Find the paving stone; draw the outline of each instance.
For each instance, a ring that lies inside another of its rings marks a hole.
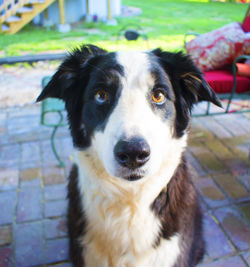
[[[207,129],[213,133],[218,137],[221,138],[227,138],[232,137],[232,134],[225,129],[220,123],[214,120],[214,118],[210,117],[206,117],[202,122]]]
[[[0,134],[1,136],[6,135],[7,135],[7,127],[6,127],[2,125],[1,126],[1,121],[0,123]],[[2,144],[1,140],[0,139],[0,144]]]
[[[41,125],[40,132],[40,139],[43,140],[47,140],[49,143],[52,133],[53,129],[51,127],[47,127],[43,125]],[[59,127],[56,132],[56,136],[55,140],[59,139],[66,136],[69,137],[70,135],[69,131],[67,126],[63,126],[65,127]]]
[[[43,169],[43,176],[44,184],[47,185],[51,185],[55,184],[64,183],[66,180],[64,169],[65,168],[61,168],[54,166],[44,166]]]
[[[206,245],[206,250],[208,258],[212,258],[213,259],[231,254],[235,251],[232,248],[225,235],[221,229],[215,222],[208,213],[204,217],[204,234]]]
[[[244,129],[247,134],[249,134],[250,124],[250,120],[249,120],[242,114],[229,114],[228,117],[228,119],[235,120],[233,121],[237,122],[237,123],[239,127],[237,128],[241,128]]]
[[[54,154],[53,153],[51,145],[51,141],[49,140],[43,140],[42,143],[42,159],[43,165],[48,166],[52,166],[58,164],[58,162]],[[58,149],[57,146],[56,148]]]
[[[20,186],[20,188],[24,189],[25,188],[36,187],[40,187],[42,186],[42,182],[40,178],[38,178],[36,179],[24,181],[21,181]]]
[[[20,171],[27,169],[32,169],[41,168],[41,162],[39,161],[25,161],[27,162],[22,162],[20,165]]]
[[[248,176],[244,176],[246,175],[242,176],[238,177],[238,178],[241,182],[246,188],[249,192],[250,190],[250,175]]]
[[[231,159],[235,157],[221,141],[217,139],[215,140],[207,140],[205,144],[219,159]]]
[[[250,142],[245,142],[247,143],[240,144],[234,147],[233,146],[229,147],[235,152],[233,153],[240,157],[240,159],[246,163],[247,164],[249,164],[250,156]],[[250,140],[250,137],[249,138]]]
[[[0,125],[5,125],[7,118],[7,111],[6,113],[3,109],[1,110],[0,111]]]
[[[18,144],[10,144],[12,145],[7,145],[1,146],[0,153],[0,167],[4,168],[9,167],[17,166],[19,165],[20,155],[20,145]],[[1,138],[2,140],[2,137]]]
[[[43,215],[42,210],[42,193],[41,188],[37,188],[35,187],[33,188],[28,188],[22,189],[19,193],[18,201],[17,214],[17,221],[18,223],[23,222],[42,219]]]
[[[247,165],[248,166],[250,166],[249,156],[250,156],[249,151],[250,153],[250,134],[246,135],[232,138],[221,139],[221,142],[230,149],[233,153],[235,157],[233,157],[239,161],[239,162],[241,161]]]
[[[1,209],[0,220],[0,225],[12,223],[14,219],[16,202],[16,191],[6,191],[8,192],[4,192],[0,193],[0,205]]]
[[[41,180],[42,175],[41,174],[41,168],[26,168],[28,169],[21,170],[20,179],[20,183],[21,187],[37,187],[41,186],[42,181]]]
[[[54,263],[62,261],[68,260],[69,257],[68,252],[68,239],[64,238],[65,239],[49,240],[46,243],[46,263]]]
[[[231,175],[229,174],[222,174],[220,175],[214,176],[214,178],[216,181],[223,189],[229,196],[235,199],[246,198],[250,196],[248,192],[244,186],[239,183],[239,181]]]
[[[246,262],[250,265],[250,251],[248,251],[242,254],[242,255]]]
[[[29,115],[31,116],[18,117],[10,118],[7,125],[8,131],[10,135],[24,135],[29,132],[33,132],[33,130],[39,127],[40,127],[40,116],[36,115]]]
[[[245,118],[249,121],[250,121],[250,113],[245,113],[243,114]]]
[[[10,247],[0,247],[0,267],[9,267],[13,265],[11,263],[12,251]]]
[[[200,164],[197,160],[191,153],[188,152],[186,153],[188,160],[192,166],[195,170],[195,171],[197,174],[197,175],[201,176],[205,176],[206,174],[206,173],[202,168]]]
[[[243,216],[248,225],[250,225],[250,203],[246,203],[238,205],[237,206],[239,210]]]
[[[203,199],[200,197],[199,202],[202,212],[205,213],[208,209],[208,208]]]
[[[65,237],[67,234],[66,219],[64,218],[60,218],[58,219],[49,219],[45,221],[45,235],[47,239],[52,239],[56,238]]]
[[[28,106],[16,107],[12,108],[11,112],[10,112],[8,117],[9,119],[16,118],[16,119],[20,117],[28,117],[36,115],[36,116],[40,116],[41,113],[40,106],[36,105],[30,105]]]
[[[226,146],[229,142],[230,140],[230,144],[234,146],[235,146],[247,143],[249,142],[250,134],[246,134],[248,135],[234,137],[230,138],[221,139]]]
[[[31,222],[33,223],[23,224],[18,224],[17,223],[15,232],[16,232],[15,260],[16,266],[34,266],[39,265],[44,263],[44,259],[43,238],[43,227],[42,222]]]
[[[12,230],[11,226],[4,226],[0,227],[0,246],[7,245],[11,244],[12,238]]]
[[[246,265],[239,256],[234,256],[236,257],[232,257],[224,259],[220,259],[212,262],[199,264],[197,267],[237,267],[247,267]]]
[[[16,165],[12,167],[4,168],[0,168],[0,190],[6,190],[15,189],[18,187],[19,179],[19,172]]]
[[[234,176],[248,176],[250,173],[250,167],[248,166],[242,161],[236,157],[232,159],[227,159],[223,160],[223,162],[231,172]]]
[[[41,169],[39,168],[27,168],[29,169],[25,169],[21,170],[20,177],[21,181],[24,181],[36,179],[41,177]]]
[[[58,148],[58,152],[61,156],[66,158],[73,154],[73,147],[72,140],[69,134],[68,137],[64,138],[59,138],[55,140],[56,147]]]
[[[191,147],[190,149],[194,155],[197,160],[198,160],[208,173],[212,173],[223,172],[225,171],[225,166],[209,151],[205,148],[199,149],[201,148]]]
[[[202,179],[198,179],[195,184],[202,196],[205,203],[209,205],[211,207],[217,207],[228,204],[230,202],[229,201],[226,196],[218,187],[211,178],[203,178]]]
[[[234,209],[230,207],[223,207],[225,208],[220,208],[213,212],[218,219],[227,233],[230,237],[236,247],[241,250],[248,249],[250,248],[250,232],[248,227],[244,221],[243,221],[238,212]]]
[[[8,135],[4,141],[6,143],[24,143],[38,141],[40,140],[40,134],[41,132],[40,127],[38,127],[34,129],[27,130],[27,132],[23,133]]]
[[[67,201],[65,200],[56,200],[58,201],[53,201],[45,202],[44,211],[45,209],[45,217],[47,218],[51,217],[55,217],[62,216],[66,214],[67,206]]]
[[[23,167],[26,165],[23,165],[27,162],[35,162],[39,164],[41,159],[40,156],[40,147],[39,142],[30,142],[26,143],[23,143],[21,146],[21,163]]]
[[[57,132],[55,140],[55,146],[58,154],[63,161],[68,158],[72,154],[73,148],[73,147],[70,135],[69,133],[65,134],[67,135],[67,138],[58,136],[59,135]],[[47,166],[56,165],[58,164],[58,162],[52,150],[51,144],[50,140],[44,140],[42,143],[42,153],[43,165]],[[64,134],[63,134],[64,136],[66,135]],[[66,127],[61,127],[64,128]]]
[[[247,130],[244,125],[245,124],[249,125],[249,128],[250,128],[250,124],[248,120],[242,116],[238,114],[225,114],[222,119],[220,116],[216,116],[215,119],[215,120],[229,132],[233,135],[235,136],[239,136],[247,134],[249,131],[249,129]]]
[[[51,200],[66,199],[67,195],[67,187],[66,183],[62,183],[64,184],[51,185],[47,186],[44,187],[44,192],[45,200]]]
[[[189,140],[191,145],[199,145],[204,142],[208,140],[212,140],[215,138],[213,134],[204,126],[202,122],[205,119],[203,118],[192,118],[192,124],[191,129],[190,136]]]

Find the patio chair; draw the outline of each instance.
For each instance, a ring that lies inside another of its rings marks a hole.
[[[45,126],[53,128],[53,132],[52,130],[50,141],[51,139],[51,144],[52,150],[58,162],[58,167],[63,167],[66,165],[65,164],[59,155],[56,149],[55,142],[55,136],[57,131],[59,127],[62,127],[67,125],[68,124],[64,122],[64,118],[63,113],[65,109],[65,105],[63,101],[59,99],[55,98],[48,98],[44,100],[43,99],[41,106],[41,124]],[[46,85],[47,85],[51,78],[50,76],[45,76],[42,80],[42,89],[44,89]],[[59,115],[58,116],[57,120],[53,121],[50,121],[50,116],[47,115],[52,115],[53,114]]]
[[[244,109],[236,110],[230,108],[234,105],[234,100],[238,99],[243,100],[250,100],[250,76],[248,77],[242,76],[237,74],[237,63],[247,61],[245,60],[250,60],[250,56],[243,54],[235,58],[231,66],[222,67],[214,70],[204,71],[204,76],[206,80],[212,88],[218,95],[223,101],[226,100],[227,104],[224,112],[215,110],[217,111],[211,113],[210,103],[207,103],[207,107],[205,113],[194,114],[194,116],[214,115],[219,114],[224,114],[234,112],[250,112],[250,106],[248,105],[244,107],[244,105],[241,107]],[[246,32],[250,32],[250,6],[249,6],[243,21],[241,25],[242,29]],[[187,50],[188,40],[190,36],[197,38],[200,35],[196,33],[187,33],[184,38],[184,45]]]

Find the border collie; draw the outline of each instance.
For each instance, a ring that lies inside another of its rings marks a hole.
[[[74,266],[101,267],[188,267],[196,265],[203,257],[204,247],[202,235],[202,217],[195,190],[184,154],[186,144],[192,106],[199,101],[207,100],[220,107],[220,102],[189,57],[181,53],[164,52],[160,49],[146,52],[116,52],[110,53],[93,45],[86,45],[70,53],[36,101],[40,101],[48,97],[56,97],[65,101],[71,133],[75,150],[75,161],[69,178],[68,191],[69,204],[68,209],[68,229],[70,241],[70,254]]]

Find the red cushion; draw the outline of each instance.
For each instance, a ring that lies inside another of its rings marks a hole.
[[[244,32],[249,32],[250,30],[250,15],[248,15],[245,19],[242,25],[242,30],[243,28]]]
[[[232,64],[235,58],[244,54],[248,54],[250,45],[250,33],[244,32],[242,28],[240,23],[234,22],[212,31],[198,36],[187,43],[186,46],[187,53],[191,56],[197,66],[203,71],[209,71],[219,69],[227,65]]]
[[[204,76],[206,80],[214,91],[217,93],[230,93],[232,89],[233,83],[233,76],[231,71],[227,70],[217,70],[215,71],[210,71],[204,72]],[[237,93],[241,93],[246,92],[250,90],[250,79],[246,77],[240,76],[237,75],[237,86],[236,91]]]

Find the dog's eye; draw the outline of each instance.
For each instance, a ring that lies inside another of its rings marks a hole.
[[[95,95],[95,101],[99,104],[103,104],[108,101],[109,97],[109,95],[106,91],[102,90],[99,90]]]
[[[155,90],[152,95],[152,101],[157,104],[159,105],[164,103],[166,100],[166,98],[164,92],[161,90]]]

